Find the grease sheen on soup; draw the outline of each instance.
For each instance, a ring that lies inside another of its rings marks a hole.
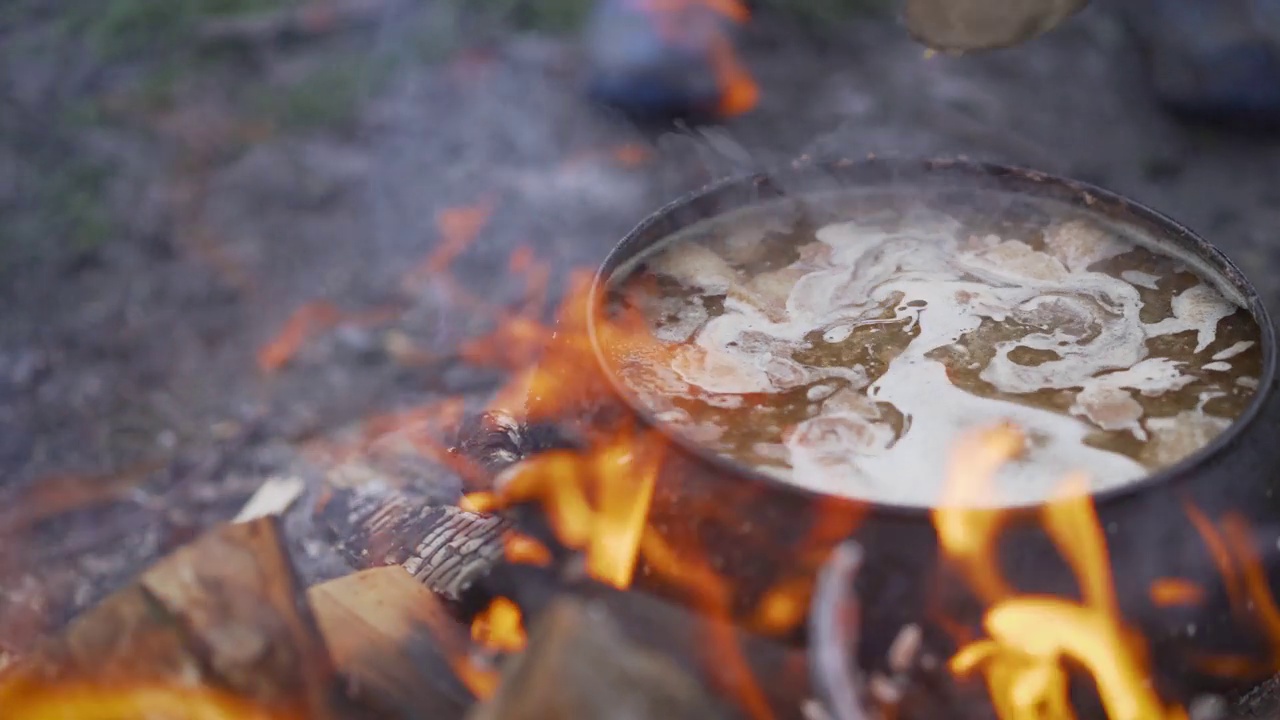
[[[772,202],[700,222],[669,238],[614,275],[608,307],[638,309],[656,337],[673,349],[670,363],[608,350],[614,370],[640,403],[677,432],[726,457],[807,489],[892,505],[930,507],[942,496],[951,445],[965,429],[1012,421],[1028,435],[1024,453],[1000,471],[982,505],[1029,505],[1050,498],[1071,470],[1085,473],[1094,491],[1123,485],[1180,460],[1208,443],[1245,410],[1256,389],[1262,361],[1258,327],[1236,297],[1189,261],[1157,250],[1151,238],[1070,205],[991,191],[943,193],[848,191],[820,197]]]

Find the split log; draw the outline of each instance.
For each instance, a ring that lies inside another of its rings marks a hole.
[[[461,657],[468,651],[469,630],[452,618],[441,600],[399,567],[383,567],[332,580],[312,588],[308,594],[333,659],[340,673],[352,683],[355,696],[360,702],[401,720],[446,720],[462,718],[475,698],[454,676],[448,659]]]
[[[160,561],[130,586],[118,591],[94,609],[72,621],[61,635],[47,642],[11,676],[56,695],[64,684],[89,685],[117,693],[130,687],[201,688],[243,702],[264,713],[322,720],[337,720],[341,693],[323,642],[288,557],[274,517],[218,528]],[[127,707],[148,702],[147,698],[116,699]],[[20,696],[18,702],[35,702],[28,696]]]
[[[769,709],[769,715],[779,720],[801,720],[804,706],[811,698],[807,659],[804,648],[788,645],[775,639],[756,634],[722,620],[713,623],[693,609],[643,592],[623,592],[610,588],[600,588],[592,595],[608,608],[624,635],[639,646],[673,659],[716,695],[734,703],[731,716],[750,717],[744,706],[753,692]]]
[[[768,714],[778,720],[803,720],[803,706],[812,699],[805,648],[760,635],[724,620],[712,621],[696,609],[641,591],[624,591],[589,580],[568,581],[550,569],[501,562],[473,591],[477,595],[506,597],[515,601],[524,616],[527,627],[535,627],[567,596],[577,597],[602,612],[607,612],[619,633],[634,647],[669,659],[704,688],[730,704],[722,714],[729,718],[753,717],[744,706],[755,701],[757,711],[767,708]],[[486,600],[473,596],[466,605],[486,606]]]
[[[577,600],[561,599],[545,612],[533,630],[527,649],[509,662],[496,696],[474,709],[468,720],[559,720],[566,717],[584,720],[624,717],[640,720],[711,720],[725,717],[695,680],[669,659],[636,645],[616,626],[606,609]]]

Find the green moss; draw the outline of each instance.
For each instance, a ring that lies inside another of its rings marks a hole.
[[[173,107],[177,87],[182,78],[185,65],[177,63],[167,63],[158,67],[154,67],[142,77],[135,92],[135,96],[144,108],[152,110],[164,110]]]
[[[114,220],[103,195],[110,169],[101,164],[74,160],[44,176],[39,190],[40,204],[38,226],[64,242],[53,247],[62,251],[82,252],[96,248],[109,239],[114,229]]]
[[[260,112],[282,129],[296,131],[331,129],[341,130],[350,128],[358,117],[361,106],[370,96],[379,92],[389,79],[393,65],[391,59],[383,57],[351,56],[327,62],[293,84],[284,87],[260,88],[253,103],[258,106]]]
[[[518,28],[556,33],[570,32],[581,28],[595,3],[603,0],[453,0],[463,6],[506,19]],[[759,4],[768,7],[771,11],[790,15],[819,24],[832,22],[869,15],[879,15],[889,12],[893,5],[893,0],[758,0]]]
[[[595,0],[525,0],[516,3],[512,13],[512,19],[519,27],[553,33],[574,31],[582,26]]]
[[[889,13],[893,6],[893,0],[760,0],[760,4],[776,12],[786,13],[802,20],[820,25],[873,15],[883,15]]]
[[[294,3],[299,0],[104,0],[103,2],[85,3],[85,7],[69,12],[63,20],[64,30],[69,34],[86,39],[94,51],[109,59],[117,59],[148,52],[172,50],[184,47],[195,29],[203,18],[261,11]]]
[[[592,7],[598,0],[469,0],[452,0],[457,6],[504,20],[519,29],[553,33],[568,33],[581,28]]]
[[[94,97],[90,96],[70,101],[61,109],[60,120],[67,128],[73,130],[100,125],[107,121],[108,115],[100,102]]]

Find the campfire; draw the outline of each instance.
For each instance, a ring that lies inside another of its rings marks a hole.
[[[519,248],[510,255],[511,275],[524,283],[524,302],[499,308],[450,273],[451,264],[481,233],[499,201],[490,197],[439,216],[437,249],[402,278],[406,287],[430,285],[494,322],[489,332],[464,341],[450,359],[503,372],[510,378],[481,410],[455,398],[365,419],[360,436],[317,440],[313,455],[332,465],[359,460],[381,444],[396,442],[463,478],[464,491],[454,504],[368,493],[358,482],[327,484],[307,511],[332,526],[358,531],[335,539],[361,571],[306,588],[291,563],[279,514],[298,490],[272,484],[238,519],[194,539],[6,668],[0,676],[0,720],[448,718],[788,718],[997,717],[1001,720],[1176,720],[1227,707],[1229,695],[1280,670],[1280,618],[1256,519],[1225,504],[1205,508],[1184,486],[1144,488],[1166,498],[1141,508],[1143,538],[1108,525],[1126,522],[1083,473],[1052,478],[1057,490],[1043,502],[994,504],[999,472],[1048,442],[1015,422],[983,424],[935,451],[947,459],[943,497],[923,513],[794,487],[742,469],[634,406],[609,369],[630,362],[669,367],[682,362],[640,308],[612,302],[612,275],[639,246],[682,229],[684,211],[710,216],[765,199],[815,191],[803,183],[911,177],[907,167],[843,162],[719,185],[640,227],[599,273],[578,271],[547,322],[552,261]],[[309,342],[341,325],[387,325],[396,309],[356,313],[318,302],[300,309],[257,356],[262,373],[280,373]],[[1145,602],[1159,618],[1191,616],[1225,596],[1230,624],[1254,640],[1210,649],[1188,639],[1214,629],[1194,627],[1174,638],[1156,635],[1149,617],[1132,618],[1128,610]],[[1164,222],[1092,188],[982,168],[1018,189],[1036,187],[1148,223]],[[1010,536],[1059,564],[1039,575],[1005,556]],[[1155,560],[1196,544],[1215,572],[1208,576],[1163,574],[1196,563]],[[390,352],[416,364],[439,362],[437,351],[397,335]],[[1117,589],[1133,587],[1147,559],[1156,570],[1140,601]],[[972,179],[980,170],[943,163],[924,172]],[[1158,673],[1159,656],[1173,647],[1186,667]],[[1150,528],[1175,525],[1196,538],[1156,534]],[[644,162],[634,149],[622,149],[620,162]],[[1248,456],[1228,469],[1247,471]],[[1194,675],[1192,687],[1169,684]]]

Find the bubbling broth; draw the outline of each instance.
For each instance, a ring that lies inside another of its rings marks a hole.
[[[638,311],[653,334],[671,350],[666,358],[605,348],[613,369],[642,405],[678,433],[739,463],[811,490],[892,505],[931,508],[942,498],[949,447],[965,429],[1010,421],[1025,430],[1028,445],[1018,459],[1001,470],[978,505],[1030,505],[1050,498],[1070,471],[1084,472],[1095,491],[1124,485],[1180,460],[1210,442],[1246,409],[1257,387],[1262,365],[1259,328],[1232,289],[1217,285],[1191,261],[1158,251],[1151,237],[1065,203],[991,191],[933,193],[858,190],[776,201],[696,223],[616,272],[607,300],[608,312]]]

